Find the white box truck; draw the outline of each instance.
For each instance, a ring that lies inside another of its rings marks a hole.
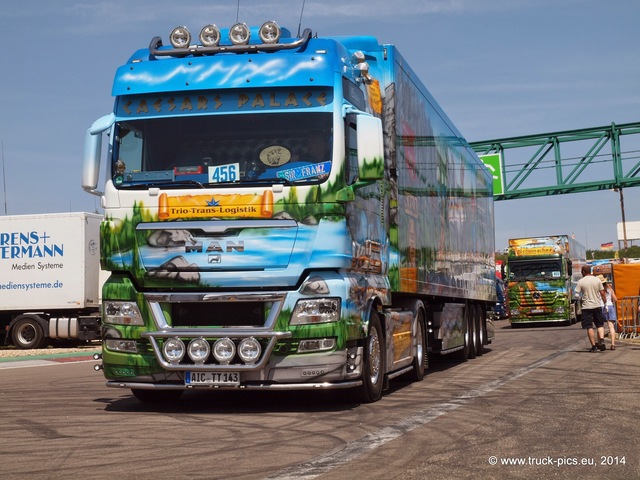
[[[101,215],[82,212],[5,216],[0,217],[0,335],[4,336],[4,345],[12,344],[21,349],[41,348],[53,340],[70,340],[90,341],[100,338],[100,265],[99,242]]]

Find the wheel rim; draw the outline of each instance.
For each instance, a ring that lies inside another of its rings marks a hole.
[[[425,364],[424,357],[424,337],[422,327],[422,323],[418,322],[417,326],[416,339],[417,340],[416,347],[416,355],[420,362],[421,368]]]
[[[28,344],[34,341],[36,337],[36,332],[33,326],[28,324],[20,326],[17,332],[17,338],[24,344]]]
[[[380,341],[377,329],[373,329],[370,336],[369,341],[369,355],[370,359],[369,364],[369,374],[370,380],[373,385],[377,384],[380,376],[381,354],[380,345]]]
[[[469,327],[470,327],[468,319],[468,315],[465,311],[465,314],[463,318],[463,322],[465,325],[465,330],[463,338],[464,338],[464,345],[467,346],[469,345],[469,334],[470,336]]]

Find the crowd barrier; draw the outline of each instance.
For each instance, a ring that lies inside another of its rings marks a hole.
[[[620,338],[635,338],[640,337],[639,308],[640,306],[640,296],[631,296],[618,299],[617,305],[618,323],[618,332]]]

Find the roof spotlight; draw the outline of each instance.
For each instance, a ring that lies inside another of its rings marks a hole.
[[[358,51],[354,52],[351,58],[351,63],[354,65],[362,63],[365,61],[365,56],[363,52],[361,51]]]
[[[208,47],[218,46],[221,36],[220,31],[215,24],[211,24],[203,27],[199,35],[199,38],[203,46]]]
[[[189,47],[191,40],[191,35],[189,31],[186,27],[180,26],[173,29],[170,35],[170,42],[174,48],[185,48]]]
[[[248,26],[244,23],[237,23],[231,27],[229,31],[229,38],[231,42],[235,45],[245,45],[249,42],[250,36],[250,30]]]
[[[281,30],[277,23],[273,21],[268,21],[261,26],[259,30],[259,36],[263,43],[267,43],[269,44],[278,42],[280,38],[281,34]]]
[[[373,77],[369,73],[369,63],[362,61],[364,62],[359,63],[354,66],[354,70],[359,73],[358,81],[362,81],[366,84],[371,84],[373,81]]]

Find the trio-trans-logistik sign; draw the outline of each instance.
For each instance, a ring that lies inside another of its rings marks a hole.
[[[83,177],[84,190],[101,196],[105,214],[101,230],[101,266],[112,273],[103,288],[104,307],[102,368],[109,387],[128,388],[143,402],[175,401],[186,389],[204,388],[283,389],[353,388],[363,402],[378,401],[388,380],[402,374],[416,381],[423,378],[430,354],[452,354],[462,359],[478,356],[494,336],[493,322],[486,315],[496,303],[492,180],[481,162],[394,46],[380,45],[373,37],[317,37],[308,28],[297,38],[271,21],[258,28],[239,24],[225,30],[208,24],[195,41],[185,26],[173,29],[168,46],[157,36],[117,71],[113,87],[114,112],[96,121],[87,131]],[[98,186],[102,137],[109,140],[105,185]]]

